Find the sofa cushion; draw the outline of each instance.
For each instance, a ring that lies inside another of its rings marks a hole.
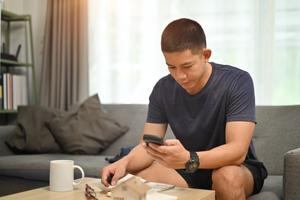
[[[13,131],[9,135],[6,140],[6,144],[14,151],[18,153],[48,153],[61,152],[60,148],[58,144],[55,140],[48,128],[45,125],[45,123],[55,117],[60,111],[40,106],[19,106],[18,108],[17,125]]]
[[[258,158],[263,161],[269,173],[273,175],[282,175],[283,173],[284,154],[290,150],[294,149],[299,148],[300,140],[300,105],[296,105],[292,106],[256,106],[256,112],[257,124],[255,130],[253,141]]]
[[[128,127],[120,125],[117,121],[111,118],[101,107],[98,95],[94,95],[86,100],[79,106],[77,106],[69,111],[57,116],[50,121],[48,123],[49,128],[56,139],[65,153],[78,154],[97,154],[103,150],[107,147],[119,137],[128,131]]]
[[[50,160],[74,160],[74,164],[81,166],[84,170],[86,177],[99,177],[101,168],[108,164],[108,162],[104,160],[104,156],[84,155],[78,155],[56,154],[33,154],[31,155],[28,154],[24,155],[0,156],[0,176],[7,176],[18,177],[32,180],[47,181],[49,180]],[[75,170],[75,178],[79,178],[81,173]]]
[[[300,148],[297,148],[286,153],[284,157],[284,172],[283,181],[284,195],[285,199],[300,199],[300,192],[299,188],[300,184]]]
[[[276,194],[272,192],[262,192],[260,193],[259,193],[255,195],[253,195],[247,198],[247,200],[280,200]]]
[[[265,179],[263,189],[262,187],[262,191],[269,191],[274,193],[281,199],[283,199],[283,185],[282,187],[283,182],[283,178],[282,176],[270,175],[266,178],[268,179]]]
[[[16,126],[10,125],[6,125],[4,126],[0,126],[0,156],[5,155],[9,155],[14,154],[12,150],[4,143],[6,142],[4,142],[10,133],[15,127]]]

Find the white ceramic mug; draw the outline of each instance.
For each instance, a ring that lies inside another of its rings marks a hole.
[[[72,160],[53,160],[51,161],[50,162],[50,172],[49,179],[50,191],[69,191],[73,190],[73,186],[76,185],[80,184],[80,183],[85,176],[84,173],[83,169],[79,166],[78,165],[74,165],[74,161]],[[81,174],[81,178],[75,182],[74,179],[74,170],[75,168],[80,170]]]

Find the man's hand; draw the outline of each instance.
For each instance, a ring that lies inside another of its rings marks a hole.
[[[147,146],[144,142],[143,145],[148,154],[155,160],[161,164],[169,168],[177,169],[181,168],[185,168],[185,163],[189,160],[190,156],[189,151],[186,150],[180,142],[179,140],[175,139],[168,139],[170,140],[165,140],[164,145],[156,145],[151,143]]]
[[[101,174],[101,183],[107,187],[112,186],[116,184],[118,180],[126,175],[126,171],[127,161],[123,159],[124,160],[120,160],[110,165],[103,168]]]

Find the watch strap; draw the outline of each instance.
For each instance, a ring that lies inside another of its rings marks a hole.
[[[200,160],[196,152],[190,151],[190,158],[186,163],[185,167],[186,167],[185,171],[188,173],[193,173],[198,169],[200,164]]]

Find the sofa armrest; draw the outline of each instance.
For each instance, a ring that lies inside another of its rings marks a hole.
[[[8,148],[9,147],[5,144],[5,140],[10,132],[14,129],[15,126],[11,125],[7,125],[3,126],[0,126],[0,156],[5,155],[10,155],[14,153]]]
[[[291,150],[284,154],[284,170],[283,181],[284,199],[287,200],[293,200],[300,199],[300,192],[299,188],[300,182],[300,148],[296,148],[298,149]]]

